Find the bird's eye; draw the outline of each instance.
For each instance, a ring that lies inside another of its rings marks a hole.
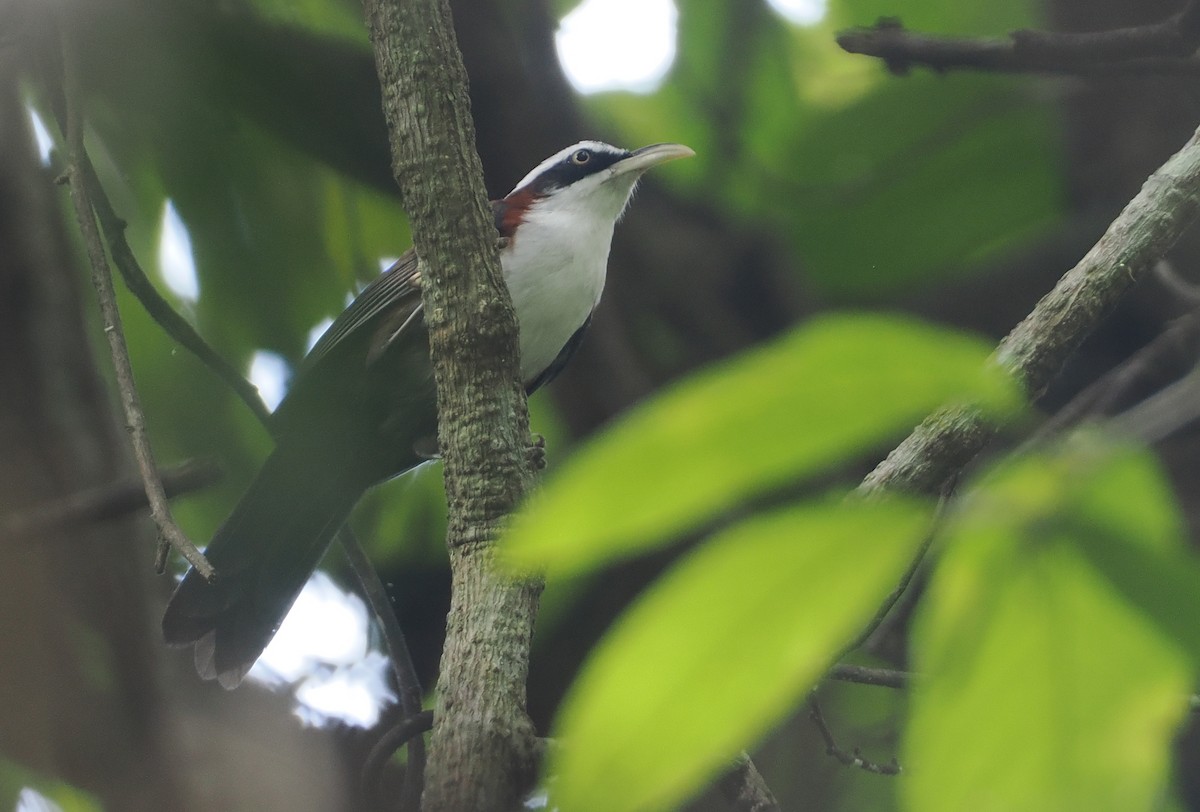
[[[573,153],[571,157],[572,164],[573,163],[580,166],[587,164],[592,158],[592,152],[586,149],[580,149]]]

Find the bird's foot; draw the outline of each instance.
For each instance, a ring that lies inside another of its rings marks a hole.
[[[534,470],[540,471],[545,469],[546,465],[546,441],[544,436],[535,432],[532,436],[532,443],[526,447],[526,459]]]

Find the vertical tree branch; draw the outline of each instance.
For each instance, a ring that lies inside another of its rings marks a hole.
[[[423,801],[426,810],[507,809],[515,806],[534,776],[536,740],[525,710],[525,679],[540,582],[511,580],[494,572],[492,544],[507,513],[516,506],[531,482],[533,470],[524,453],[530,442],[524,391],[518,380],[517,323],[500,271],[494,225],[483,194],[482,171],[474,145],[465,74],[445,0],[364,0],[388,121],[394,170],[422,264],[424,305],[438,394],[439,439],[444,461],[449,515],[448,539],[453,589]]]

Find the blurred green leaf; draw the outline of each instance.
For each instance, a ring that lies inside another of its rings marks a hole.
[[[903,756],[913,775],[904,785],[907,807],[916,811],[1046,809],[1137,810],[1159,808],[1169,778],[1171,737],[1184,714],[1200,657],[1196,631],[1186,630],[1200,614],[1200,567],[1182,545],[1181,522],[1161,475],[1146,452],[1102,447],[1089,437],[1054,456],[1038,455],[1001,468],[973,493],[952,526],[947,548],[915,621],[912,660],[922,679],[916,686]]]
[[[553,777],[551,802],[566,810],[672,809],[737,754],[773,726],[812,685],[899,580],[929,528],[930,506],[912,499],[865,501],[831,499],[777,511],[745,522],[714,536],[662,578],[624,615],[596,649],[565,701],[555,729],[564,746],[555,750],[548,772]]]
[[[844,52],[835,44],[836,31],[900,13],[913,30],[997,36],[1036,23],[1034,3],[966,3],[937,0],[899,7],[884,0],[831,0],[825,19],[810,26],[790,25],[758,3],[691,3],[679,17],[679,52],[668,82],[652,95],[602,94],[588,98],[589,110],[629,144],[668,137],[693,145],[702,159],[674,171],[671,182],[686,185],[693,197],[712,201],[729,215],[790,242],[803,266],[805,281],[839,302],[875,302],[969,269],[1047,232],[1064,214],[1064,197],[1059,114],[1039,91],[1035,78],[915,72],[898,82],[877,60]]]
[[[989,348],[975,339],[903,318],[872,315],[820,317],[772,344],[693,376],[635,411],[569,459],[511,525],[503,551],[517,566],[547,566],[554,574],[572,572],[653,547],[755,495],[810,476],[905,431],[930,410],[948,401],[974,402],[991,411],[1013,409],[1020,400],[1014,383],[985,361]]]
[[[0,809],[9,810],[16,809],[23,799],[31,801],[39,796],[53,803],[64,812],[98,812],[102,808],[99,802],[90,794],[61,781],[49,780],[17,763],[6,759],[0,759]],[[26,805],[27,809],[40,809],[43,807]]]

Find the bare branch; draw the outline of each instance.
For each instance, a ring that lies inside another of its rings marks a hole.
[[[913,558],[908,568],[897,585],[884,601],[872,619],[853,642],[846,648],[847,652],[863,647],[868,651],[876,650],[880,640],[884,639],[894,622],[894,608],[908,592],[909,588],[925,560],[926,555],[940,527],[945,514],[946,506],[957,477],[952,477],[942,490],[929,530]]]
[[[1115,433],[1136,438],[1146,444],[1156,443],[1196,421],[1200,416],[1200,367],[1196,367],[1185,376],[1108,421],[1108,426]]]
[[[0,522],[0,537],[29,537],[59,529],[93,522],[113,519],[146,507],[148,503],[143,483],[138,479],[120,481],[78,491],[65,497],[10,516]],[[220,479],[221,471],[210,463],[190,461],[161,472],[160,476],[167,499],[208,487]]]
[[[236,369],[217,353],[153,286],[138,262],[125,237],[125,222],[115,212],[86,153],[81,153],[83,157],[84,183],[107,241],[113,261],[128,288],[165,333],[194,355],[232,389],[261,422],[266,423],[269,418],[269,413],[256,388]]]
[[[896,689],[905,689],[914,678],[910,672],[845,664],[836,664],[830,670],[827,676],[835,680]]]
[[[371,749],[362,768],[362,791],[365,798],[381,802],[383,806],[390,806],[386,799],[379,798],[381,777],[385,765],[399,749],[407,744],[409,748],[410,765],[405,774],[405,785],[401,794],[401,810],[414,812],[419,809],[420,785],[416,789],[418,806],[411,806],[409,782],[423,777],[421,772],[411,768],[412,755],[419,750],[414,744],[422,741],[422,735],[432,729],[434,718],[433,711],[421,711],[414,715],[407,714],[394,726],[385,732]],[[423,755],[423,746],[419,749]]]
[[[347,561],[357,580],[383,631],[384,640],[397,682],[397,697],[404,718],[401,724],[412,721],[422,714],[423,693],[404,634],[383,583],[354,532],[347,522],[339,531],[337,538],[343,549]],[[399,803],[401,810],[418,810],[423,786],[426,757],[424,740],[418,735],[406,739],[409,748],[405,779]],[[368,758],[368,766],[364,766],[364,776],[371,762]],[[398,742],[393,749],[398,748],[404,742]]]
[[[81,101],[72,48],[64,31],[64,92],[66,100],[66,124],[68,151],[67,175],[72,201],[91,265],[93,282],[100,304],[103,326],[113,361],[127,426],[143,482],[151,514],[159,531],[160,543],[156,564],[160,572],[165,568],[165,543],[174,548],[208,581],[215,575],[211,565],[174,522],[149,441],[123,333],[109,266],[87,190]]]
[[[847,752],[839,747],[824,717],[815,695],[810,697],[809,705],[811,718],[821,735],[826,747],[826,753],[845,765],[859,768],[867,772],[883,775],[901,775],[902,769],[894,756],[889,763],[880,763],[863,758],[860,751],[856,746],[852,752]]]
[[[1200,42],[1200,3],[1192,1],[1180,12],[1156,23],[1094,32],[1055,32],[1031,30],[1014,31],[1006,38],[976,38],[935,36],[906,30],[897,18],[881,18],[874,27],[850,29],[839,34],[836,41],[847,52],[881,58],[892,73],[902,76],[918,65],[940,72],[957,69],[980,70],[994,72],[1098,75],[1103,74],[1200,74],[1200,60],[1195,55]]]
[[[227,384],[267,429],[271,430],[270,414],[254,386],[212,348],[157,290],[149,280],[125,238],[125,221],[116,213],[85,151],[80,151],[87,190],[113,259],[126,285],[165,333],[193,354]],[[400,703],[407,717],[421,711],[421,690],[405,639],[376,571],[349,527],[345,525],[337,536],[344,549],[348,563],[360,586],[364,597],[383,630],[399,691]],[[424,765],[424,742],[418,739],[413,745],[408,764],[418,779],[406,783],[406,787],[416,785],[418,796]],[[165,480],[169,497],[173,494],[171,484]]]
[[[1045,442],[1048,438],[1061,433],[1088,417],[1104,415],[1119,399],[1140,382],[1172,354],[1184,352],[1200,337],[1200,311],[1194,311],[1172,321],[1157,337],[1137,351],[1123,362],[1092,382],[1049,418],[1024,445],[1028,446]]]

